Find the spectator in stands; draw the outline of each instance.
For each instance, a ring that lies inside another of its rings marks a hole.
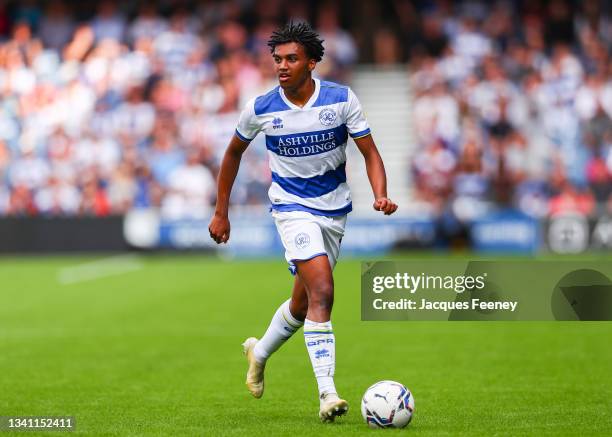
[[[93,48],[95,40],[95,34],[92,28],[89,24],[80,24],[75,31],[70,42],[65,47],[63,51],[63,59],[66,61],[75,61],[79,62],[83,60],[90,50]]]
[[[325,56],[323,60],[317,67],[317,74],[323,75],[335,81],[346,82],[352,66],[357,60],[358,55],[356,45],[352,35],[340,27],[338,5],[333,3],[328,3],[319,9],[316,21],[319,35],[322,37],[325,50]]]
[[[440,139],[430,142],[427,147],[417,154],[414,160],[414,178],[417,189],[422,199],[432,204],[435,211],[440,212],[452,191],[453,177],[455,173],[457,162],[455,155],[448,149]]]
[[[357,59],[389,65],[411,58],[414,124],[417,146],[413,165],[417,197],[430,203],[431,210],[446,214],[456,199],[475,198],[512,204],[531,215],[541,217],[548,209],[563,210],[572,203],[587,211],[590,197],[601,203],[610,199],[612,164],[612,21],[604,1],[496,2],[364,2],[341,17],[340,1],[286,3],[276,0],[253,2],[138,2],[101,1],[93,16],[84,15],[75,2],[27,0],[0,4],[0,146],[0,215],[124,213],[128,207],[162,207],[175,195],[171,174],[186,168],[215,172],[238,115],[236,110],[267,87],[274,78],[266,40],[279,21],[286,17],[313,19],[326,40],[328,65],[317,71],[325,77],[343,75]],[[247,154],[236,188],[236,201],[252,204],[267,203],[266,189],[270,176],[265,166],[266,144],[257,138]],[[207,167],[186,165],[192,149],[198,150]],[[481,170],[470,173],[472,157],[477,149]],[[475,197],[474,187],[486,187]]]
[[[177,141],[172,132],[167,131],[162,128],[158,128],[153,135],[153,141],[148,151],[147,155],[148,165],[151,169],[154,178],[164,187],[168,186],[170,174],[175,170],[183,165],[185,158],[184,152],[178,146]]]
[[[33,216],[37,214],[37,210],[33,200],[32,192],[26,185],[15,185],[12,189],[8,203],[7,214],[9,216]]]
[[[483,139],[483,174],[495,188],[497,203],[512,202],[515,206],[533,216],[542,217],[549,209],[554,212],[573,210],[589,213],[593,210],[593,193],[600,202],[609,195],[608,149],[599,145],[612,122],[612,99],[612,82],[609,78],[610,60],[610,44],[599,26],[609,22],[596,1],[584,3],[585,14],[577,17],[579,31],[575,35],[571,6],[566,0],[549,2],[544,12],[534,4],[524,5],[522,10],[516,4],[502,3],[491,6],[487,21],[482,21],[483,11],[490,8],[482,3],[467,3],[455,7],[464,14],[456,21],[444,6],[428,10],[428,16],[445,17],[443,29],[449,40],[449,47],[436,57],[415,58],[414,89],[417,94],[414,106],[414,120],[418,143],[424,152],[430,150],[431,138],[444,136],[439,126],[441,120],[454,120],[463,129],[457,129],[454,142],[447,134],[446,144],[468,144],[466,137],[471,134],[465,120],[475,119],[476,123],[470,123]],[[462,186],[460,172],[451,177],[454,197]],[[441,96],[439,82],[449,86],[441,105],[435,104]],[[419,181],[416,190],[427,193],[431,191]],[[512,23],[521,18],[523,25],[516,29]],[[450,147],[453,154],[460,156],[463,151]],[[421,155],[417,154],[415,161],[418,165]],[[437,111],[442,106],[447,113]]]
[[[168,25],[167,21],[158,15],[155,3],[143,2],[140,6],[138,14],[136,17],[128,27],[128,42],[134,47],[137,41],[142,39],[151,40],[166,31]]]
[[[36,192],[33,199],[37,212],[42,215],[51,216],[75,215],[78,211],[81,200],[81,196],[77,188],[65,180],[59,180],[56,176],[51,175],[44,186]]]
[[[109,215],[111,211],[110,204],[104,186],[103,181],[98,179],[94,172],[86,177],[82,187],[82,191],[81,202],[79,206],[79,214],[86,216],[95,216],[100,217]]]
[[[97,43],[107,39],[117,41],[123,41],[126,30],[126,19],[122,12],[118,8],[117,4],[115,0],[103,0],[99,2],[97,13],[92,22],[92,27]]]
[[[25,187],[27,190],[32,191],[43,187],[50,174],[50,169],[47,161],[36,154],[33,145],[23,146],[20,156],[11,163],[8,174],[8,182],[10,187]]]
[[[483,171],[482,158],[482,152],[476,143],[470,142],[463,146],[461,155],[453,181],[453,195],[451,199],[451,209],[454,216],[461,224],[466,225],[483,216],[491,209],[489,200],[490,194],[490,182]]]
[[[201,164],[200,159],[200,152],[196,149],[187,150],[187,157],[186,162],[173,170],[168,177],[168,193],[165,197],[162,204],[162,213],[165,217],[174,219],[183,218],[204,219],[208,217],[210,213],[214,194],[216,190],[216,184],[214,179],[210,170]]]
[[[63,0],[52,0],[47,6],[42,16],[38,33],[45,46],[58,52],[70,41],[74,28],[75,24],[70,13],[67,8]]]
[[[113,172],[108,181],[107,193],[111,211],[115,214],[124,214],[128,212],[133,205],[137,190],[137,184],[135,179],[133,166],[130,162],[123,161]]]
[[[595,210],[595,200],[592,194],[588,188],[584,188],[579,190],[570,183],[566,182],[559,193],[551,198],[549,208],[549,214],[552,216],[570,213],[577,213],[586,216],[590,216]]]

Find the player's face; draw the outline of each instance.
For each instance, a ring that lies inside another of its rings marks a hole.
[[[316,63],[313,59],[309,59],[302,45],[292,42],[276,46],[273,55],[275,70],[279,80],[280,86],[284,89],[295,89],[300,87],[304,82],[310,78],[310,73],[314,68]]]

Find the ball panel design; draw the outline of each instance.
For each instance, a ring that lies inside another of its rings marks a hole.
[[[393,381],[381,381],[374,384],[368,388],[362,399],[361,408],[362,415],[368,426],[372,428],[385,428],[389,427],[400,428],[404,427],[410,423],[414,409],[414,399],[410,391],[403,384]]]

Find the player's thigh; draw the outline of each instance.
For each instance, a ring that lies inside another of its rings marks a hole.
[[[339,217],[325,217],[321,224],[321,228],[324,242],[325,250],[327,254],[332,271],[333,270],[340,254],[340,250],[341,242],[345,232],[346,216]]]

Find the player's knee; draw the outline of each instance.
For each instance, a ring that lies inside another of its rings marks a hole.
[[[329,298],[320,300],[317,305],[319,311],[322,311],[326,313],[331,313],[333,305],[333,297]]]
[[[331,311],[333,304],[334,297],[333,288],[333,284],[321,284],[313,290],[309,304],[313,309],[318,309],[327,311]]]

